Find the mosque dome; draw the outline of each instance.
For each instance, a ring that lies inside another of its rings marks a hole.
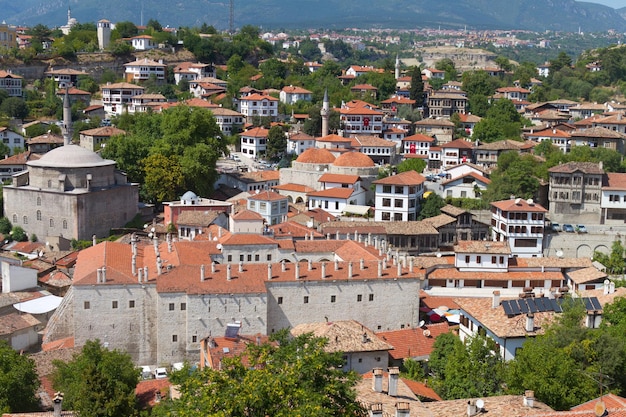
[[[375,165],[374,161],[368,156],[360,152],[346,152],[338,157],[334,162],[333,165],[339,167],[374,167]]]
[[[302,153],[296,160],[296,162],[314,164],[327,164],[335,162],[335,157],[331,152],[324,148],[309,148]]]
[[[191,191],[186,191],[181,198],[181,202],[186,203],[193,203],[198,201],[198,197],[195,193]]]
[[[103,166],[114,165],[115,161],[104,159],[96,153],[77,145],[66,145],[55,148],[43,155],[39,160],[27,162],[27,165],[37,167],[75,168],[98,167]]]

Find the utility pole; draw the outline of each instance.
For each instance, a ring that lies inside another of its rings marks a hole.
[[[234,24],[234,0],[230,0],[229,19],[229,32],[232,36],[233,35],[235,31]]]

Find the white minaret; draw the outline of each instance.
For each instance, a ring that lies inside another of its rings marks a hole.
[[[395,78],[397,81],[400,77],[400,62],[399,57],[400,56],[396,55],[395,66]]]
[[[63,131],[64,145],[68,145],[72,143],[72,135],[73,131],[72,126],[71,111],[71,107],[69,97],[69,87],[66,87],[65,95],[63,102]]]
[[[104,50],[108,47],[110,43],[111,29],[111,22],[105,19],[103,19],[97,22],[97,35],[99,47],[100,50]]]
[[[321,134],[322,137],[328,136],[329,132],[329,118],[330,112],[328,94],[326,88],[324,95],[322,108],[320,112],[321,118],[322,119]]]

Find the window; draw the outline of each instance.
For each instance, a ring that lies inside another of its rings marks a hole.
[[[357,302],[361,302],[362,300],[362,296],[363,295],[359,294],[357,296]]]
[[[309,296],[304,296],[304,304],[308,304],[309,302]]]
[[[169,311],[174,311],[175,307],[175,304],[173,303],[169,303]]]
[[[84,301],[84,308],[85,310],[90,309],[90,301]]]
[[[181,303],[180,305],[180,309],[181,311],[185,311],[186,309],[186,303]]]
[[[113,309],[117,309],[118,307],[118,301],[112,301],[112,307]]]
[[[404,190],[404,187],[402,186],[395,186],[395,193],[398,194],[402,194]]]
[[[391,199],[389,198],[383,198],[382,203],[383,207],[390,207],[391,205]]]
[[[387,221],[391,219],[390,213],[388,212],[381,212],[381,218],[383,221]]]
[[[272,260],[272,256],[271,254],[267,254],[267,261],[271,261]]]
[[[28,218],[27,216],[23,216],[23,224],[28,224]]]
[[[391,193],[391,186],[389,185],[383,185],[383,193]]]
[[[178,339],[177,335],[172,335],[172,342],[175,343],[179,340]]]
[[[63,229],[67,229],[67,220],[63,220]]]
[[[470,263],[470,257],[471,256],[467,255],[465,257],[465,263]]]
[[[260,260],[260,256],[261,255],[257,254],[255,256],[255,262],[259,262]]]
[[[369,294],[369,297],[368,298],[370,302],[373,301],[374,301],[374,294]]]
[[[482,260],[481,256],[477,256],[476,258],[476,262],[479,263],[483,262],[482,261]]]
[[[36,219],[39,221],[41,221],[42,217],[41,212],[40,210],[37,210],[36,215]]]
[[[14,224],[17,223],[18,219],[17,215],[15,213],[13,216],[13,222]]]
[[[395,199],[394,203],[394,207],[398,208],[402,208],[403,206],[403,200],[401,199]]]
[[[335,303],[336,301],[336,297],[335,295],[331,295],[331,303]]]
[[[244,255],[242,254],[240,254],[239,261],[242,262],[244,261]]]
[[[492,264],[496,264],[497,262],[497,258],[496,256],[492,256],[491,264],[492,262]]]
[[[277,300],[277,304],[279,304],[279,305],[283,303],[283,297],[278,297]]]
[[[37,197],[37,206],[41,206],[41,197]]]
[[[49,227],[53,228],[54,226],[54,220],[55,219],[51,218],[49,220]]]
[[[192,338],[192,343],[197,343],[197,335],[193,335]]]

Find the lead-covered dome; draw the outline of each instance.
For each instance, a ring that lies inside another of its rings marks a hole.
[[[77,168],[93,167],[114,165],[115,161],[104,159],[96,153],[77,145],[65,145],[54,149],[43,155],[39,160],[27,162],[27,165],[37,167]]]

